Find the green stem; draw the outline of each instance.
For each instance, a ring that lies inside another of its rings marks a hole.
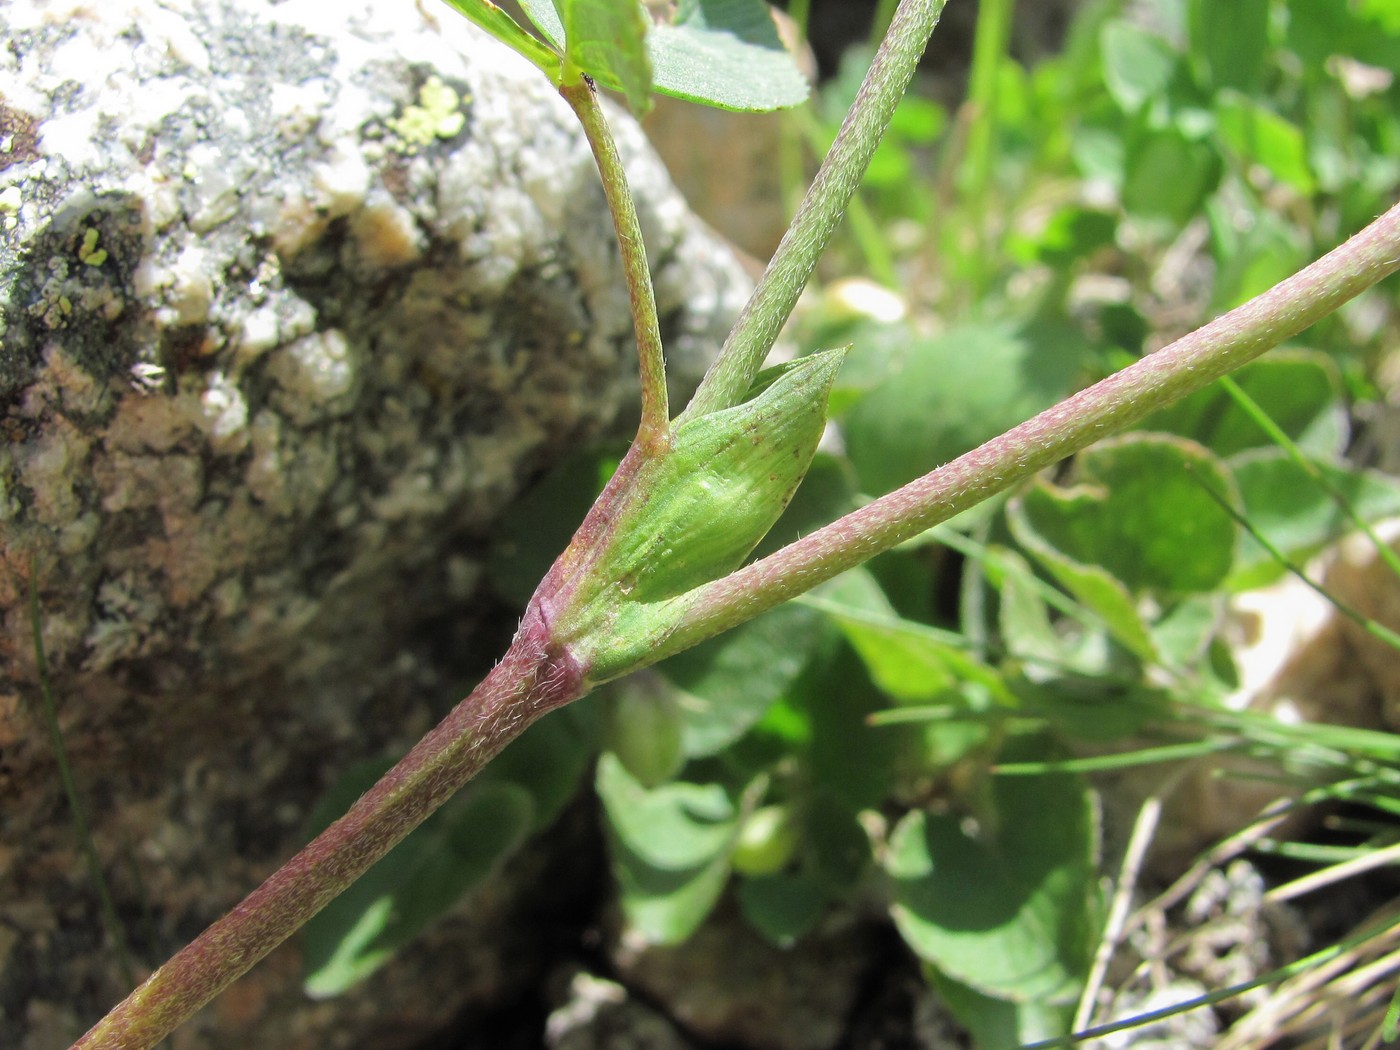
[[[761,560],[696,590],[675,632],[650,655],[651,662],[682,651],[782,603],[957,514],[1104,437],[1132,425],[1160,407],[1210,383],[1308,327],[1400,267],[1400,207],[1396,206],[1340,247],[1263,294],[976,449]]]
[[[695,417],[739,403],[803,290],[860,181],[896,107],[908,86],[946,0],[902,0],[886,35],[839,132],[784,237],[715,361],[681,418]]]
[[[989,204],[996,148],[1000,70],[1008,48],[1015,0],[980,0],[973,49],[973,57],[969,83],[966,151],[959,181],[965,204],[965,212],[971,217],[976,245],[970,257],[969,273],[972,279],[974,297],[980,297],[990,271],[991,211]]]
[[[591,82],[585,79],[577,83],[560,85],[559,92],[578,116],[593,151],[616,232],[630,300],[639,355],[642,393],[642,416],[637,441],[647,449],[663,448],[669,432],[669,411],[663,350],[651,277],[640,226],[622,162],[602,110],[597,93]]]
[[[144,1050],[154,1045],[288,937],[385,854],[540,715],[581,695],[581,676],[555,651],[538,608],[531,606],[508,653],[482,683],[345,814],[274,873],[238,905],[167,962],[75,1044],[73,1050]]]

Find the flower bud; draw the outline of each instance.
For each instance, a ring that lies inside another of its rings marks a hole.
[[[780,517],[807,471],[825,426],[829,391],[848,347],[815,354],[760,373],[743,403],[684,421],[675,427],[667,452],[642,463],[620,499],[611,524],[598,541],[603,547],[586,557],[577,551],[566,552],[563,560],[576,562],[587,578],[574,580],[553,614],[556,636],[568,646],[594,685],[616,677],[645,662],[645,653],[672,631],[684,609],[689,592],[736,569]]]

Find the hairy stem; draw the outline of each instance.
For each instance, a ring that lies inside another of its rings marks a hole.
[[[651,277],[639,222],[622,163],[591,81],[584,79],[575,84],[565,83],[558,89],[579,118],[594,154],[617,235],[630,300],[639,355],[642,396],[642,412],[637,441],[646,448],[662,448],[669,430],[669,412],[663,350]]]
[[[1006,489],[1018,481],[1138,421],[1159,408],[1205,386],[1316,322],[1400,267],[1400,208],[1398,204],[1339,248],[1254,299],[976,449],[761,560],[698,589],[677,630],[651,656],[656,661],[690,647],[786,601]]]
[[[864,174],[897,105],[906,90],[946,0],[902,0],[888,31],[834,142],[754,292],[682,417],[688,418],[732,406],[743,396],[797,301]]]
[[[383,856],[541,714],[579,697],[580,677],[570,663],[552,650],[544,621],[532,605],[508,653],[481,684],[344,815],[287,862],[238,905],[167,962],[74,1045],[74,1050],[140,1050],[153,1046],[289,936]]]

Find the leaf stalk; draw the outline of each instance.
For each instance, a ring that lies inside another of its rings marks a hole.
[[[585,77],[576,83],[563,82],[558,91],[578,116],[593,152],[614,224],[630,301],[639,356],[642,394],[642,411],[637,440],[644,448],[658,452],[667,445],[669,430],[669,414],[664,355],[651,276],[638,217],[618,150],[603,113],[596,87]]]

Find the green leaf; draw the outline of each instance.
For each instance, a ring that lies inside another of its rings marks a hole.
[[[605,810],[614,869],[621,891],[621,903],[628,920],[640,934],[653,943],[677,943],[690,935],[709,913],[726,884],[729,872],[728,855],[738,831],[739,813],[721,786],[673,783],[649,790],[632,778],[613,755],[605,754],[599,760],[596,784]]]
[[[953,329],[937,338],[913,341],[903,371],[873,389],[847,413],[843,426],[848,452],[866,492],[880,494],[912,480],[1046,408],[1078,386],[1090,361],[1091,351],[1083,337],[1069,330],[1041,324],[1023,330],[1009,325],[974,325]]]
[[[1204,66],[1205,78],[1212,91],[1233,87],[1244,92],[1257,91],[1261,86],[1269,40],[1269,23],[1271,0],[1190,0],[1188,12],[1188,29],[1191,52]]]
[[[1247,222],[1241,223],[1238,204],[1224,200],[1222,195],[1217,195],[1206,202],[1206,213],[1212,233],[1211,249],[1218,266],[1212,298],[1213,308],[1223,312],[1261,293],[1295,272],[1309,261],[1313,247],[1304,229],[1291,221],[1285,214],[1265,209],[1257,210]]]
[[[735,111],[766,111],[799,105],[806,100],[809,86],[780,41],[770,12],[763,0],[682,0],[674,24],[656,24],[650,37],[657,90],[674,97]]]
[[[607,698],[603,741],[605,748],[619,760],[630,775],[647,788],[657,787],[679,772],[685,758],[682,743],[682,714],[675,696],[653,677],[632,676],[616,684]]]
[[[1253,99],[1231,92],[1217,99],[1215,109],[1219,137],[1244,163],[1261,165],[1279,182],[1292,188],[1302,195],[1310,195],[1316,192],[1317,184],[1308,160],[1308,147],[1302,129]]]
[[[1227,469],[1212,453],[1192,441],[1164,435],[1128,434],[1101,443],[1078,457],[1073,487],[1062,488],[1041,480],[1014,501],[1018,539],[1039,538],[1035,552],[1039,555],[1047,544],[1083,565],[1101,565],[1131,591],[1175,594],[1208,591],[1219,585],[1230,571],[1236,538],[1236,523],[1210,492],[1231,500],[1235,489]]]
[[[854,569],[819,589],[803,603],[820,610],[834,620],[865,664],[874,682],[893,699],[910,702],[926,701],[955,694],[968,682],[981,686],[985,694],[1007,696],[996,673],[968,654],[959,636],[899,617],[868,570]]]
[[[1076,600],[1095,614],[1114,641],[1142,661],[1153,663],[1157,658],[1156,649],[1132,595],[1126,586],[1107,569],[1078,561],[1042,538],[1028,522],[1018,501],[1008,504],[1007,519],[1016,538]]]
[[[766,4],[759,0],[681,0],[673,22],[653,24],[646,36],[647,54],[653,72],[652,89],[662,94],[723,109],[758,112],[797,106],[807,99],[808,85],[780,40]],[[566,36],[563,25],[549,0],[521,0],[522,7],[544,36],[560,48]],[[615,90],[622,86],[605,71],[594,75],[601,85]]]
[[[1208,143],[1187,135],[1176,127],[1147,132],[1129,144],[1122,196],[1123,205],[1132,214],[1146,218],[1162,220],[1174,226],[1182,225],[1199,211],[1203,201],[1219,180],[1220,162],[1215,148]]]
[[[1110,94],[1125,113],[1135,114],[1148,102],[1162,97],[1176,72],[1178,57],[1169,45],[1157,35],[1123,19],[1114,19],[1104,24],[1100,36],[1104,82]]]
[[[1246,516],[1251,526],[1289,557],[1299,562],[1353,528],[1331,495],[1282,450],[1268,449],[1240,457],[1232,464]],[[1400,513],[1400,481],[1374,470],[1350,470],[1316,461],[1311,464],[1346,500],[1363,521],[1373,522]],[[1237,565],[1227,584],[1233,590],[1246,590],[1269,583],[1285,572],[1251,535],[1243,536]]]
[[[837,824],[853,822],[856,811],[880,805],[891,790],[901,756],[908,752],[910,741],[898,732],[872,728],[867,721],[868,715],[888,705],[888,701],[872,684],[863,665],[848,645],[836,645],[812,661],[793,689],[794,703],[806,716],[809,733],[805,749],[799,752],[803,771],[813,785],[820,785],[819,797],[809,800],[805,813],[807,843],[825,843],[818,850],[830,862],[841,850],[828,848],[827,836],[851,836],[836,829]]]
[[[1081,779],[1068,773],[1033,777],[998,777],[991,782],[990,817],[974,825],[956,814],[915,811],[900,821],[892,834],[885,865],[895,887],[894,921],[906,942],[921,957],[952,978],[990,996],[1017,1002],[1066,1003],[1076,996],[1088,970],[1094,945],[1097,908],[1095,901],[1097,834],[1094,805]],[[1009,760],[1035,753],[1024,743],[1004,756]]]
[[[639,116],[651,108],[652,71],[646,41],[649,19],[644,8],[635,0],[556,0],[556,6],[561,7],[565,36],[565,60],[603,82],[620,89],[633,113]]]
[[[1185,670],[1196,668],[1207,657],[1209,647],[1225,618],[1225,602],[1223,593],[1213,592],[1187,596],[1166,607],[1151,627],[1152,637],[1165,665]]]
[[[556,86],[561,82],[561,62],[558,54],[520,27],[511,16],[489,0],[444,0],[452,7],[471,21],[511,48],[541,69]]]
[[[743,879],[738,888],[737,897],[742,912],[747,920],[770,941],[782,947],[789,946],[814,927],[825,911],[830,898],[822,880],[813,873],[804,871],[794,874],[781,874]]]
[[[987,996],[946,976],[933,967],[927,967],[929,982],[942,1002],[971,1034],[979,1047],[1017,1047],[1064,1036],[1069,1032],[1074,1008],[1069,1005],[1053,1005],[1040,1002],[1019,1002]]]
[[[635,858],[653,867],[669,871],[685,871],[702,865],[728,850],[737,828],[737,812],[723,788],[716,784],[667,783],[650,790],[631,776],[614,756],[605,754],[599,760],[596,784],[609,819],[609,825],[618,842],[627,848]]]
[[[1241,389],[1263,408],[1284,433],[1306,450],[1328,458],[1340,452],[1346,436],[1345,413],[1341,405],[1341,379],[1331,358],[1318,353],[1278,350],[1245,366],[1231,376]],[[1221,457],[1231,457],[1250,449],[1274,447],[1270,438],[1222,385],[1216,384],[1201,390],[1146,418],[1139,427],[1145,431],[1169,432],[1200,442]]]
[[[743,736],[792,685],[824,637],[821,618],[814,611],[789,603],[665,661],[656,669],[672,685],[681,720],[682,750],[690,758],[716,754]]]
[[[482,881],[525,839],[534,824],[534,808],[529,791],[511,783],[476,784],[440,809],[307,924],[304,935],[305,992],[314,999],[340,995],[375,971],[397,950]],[[363,768],[341,784],[352,786],[367,777]],[[375,779],[383,766],[375,763],[367,779]],[[339,796],[334,801],[347,803],[359,795],[356,790],[347,801]]]

